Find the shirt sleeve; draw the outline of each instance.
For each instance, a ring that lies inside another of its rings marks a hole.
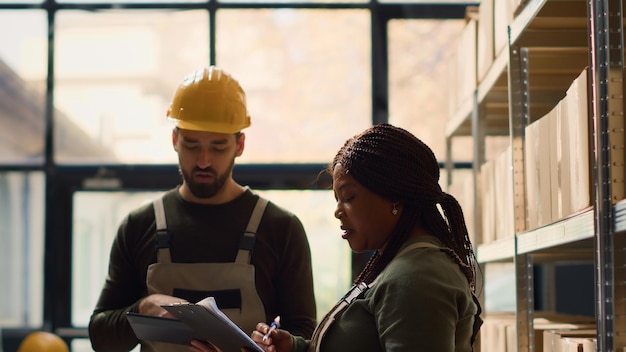
[[[95,308],[89,322],[89,336],[93,349],[97,351],[130,350],[139,343],[126,317],[127,312],[138,312],[139,301],[146,295],[145,282],[136,276],[136,268],[132,261],[134,256],[127,245],[127,236],[130,231],[130,215],[121,223],[111,248],[108,273],[102,290]]]
[[[289,331],[292,335],[298,335],[309,339],[316,325],[316,305],[314,295],[310,246],[303,226],[296,216],[292,215],[289,226],[285,245],[282,250],[277,286],[278,301],[281,306],[281,322],[285,321],[282,328]]]
[[[384,276],[374,288],[371,308],[375,315],[383,350],[390,352],[395,351],[424,351],[455,352],[455,341],[456,323],[459,317],[455,296],[457,291],[456,287],[450,287],[437,275],[433,274],[442,269],[433,268],[416,271],[415,266],[422,266],[422,262],[418,263],[407,261],[403,264],[390,266]]]

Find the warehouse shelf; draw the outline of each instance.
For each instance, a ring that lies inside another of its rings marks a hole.
[[[537,72],[531,65],[530,84],[548,88],[557,86],[563,90],[568,84],[588,63],[588,41],[586,15],[586,3],[582,1],[564,1],[530,0],[510,26],[510,41],[516,45],[531,49],[530,56],[536,56],[540,67],[552,67],[545,64],[552,60],[557,65],[554,72]],[[486,110],[486,135],[508,135],[508,111],[505,117],[500,111],[508,109],[508,87],[507,72],[509,61],[509,50],[502,50],[495,58],[490,68],[477,86],[477,97],[475,102],[473,98],[466,99],[447,123],[445,133],[447,138],[458,136],[472,136],[471,117],[475,103],[482,106]],[[534,94],[530,99],[544,99],[532,101],[535,111],[531,111],[531,116],[543,115],[554,100],[550,95]],[[568,60],[563,60],[564,55],[568,55]],[[585,64],[581,65],[582,60]]]
[[[482,244],[476,247],[476,255],[478,263],[484,263],[500,261],[511,261],[515,254],[515,237],[500,239],[486,244]]]
[[[592,239],[594,235],[594,222],[592,209],[589,208],[584,211],[568,218],[533,230],[517,234],[517,254],[533,253],[541,250],[552,249],[563,246],[572,244],[582,240]],[[591,250],[591,247],[586,247],[587,252]]]
[[[491,66],[476,87],[474,99],[466,101],[449,121],[445,131],[448,141],[457,136],[472,136],[474,143],[474,181],[477,188],[474,196],[475,214],[480,214],[482,205],[481,166],[485,161],[485,137],[508,135],[513,153],[512,162],[514,224],[515,236],[476,246],[477,261],[483,266],[493,262],[514,262],[516,283],[517,351],[525,352],[535,351],[533,326],[534,304],[533,265],[538,263],[581,260],[595,264],[597,351],[604,352],[626,349],[626,316],[622,314],[626,300],[626,213],[624,162],[624,146],[623,53],[623,0],[529,0],[524,2],[509,25],[509,45],[494,58]],[[590,147],[591,181],[591,205],[578,213],[534,229],[528,229],[526,209],[537,205],[527,203],[525,179],[525,127],[550,113],[564,97],[572,82],[587,68],[589,72]],[[475,217],[475,224],[481,224],[481,217]],[[601,100],[594,104],[593,97]]]

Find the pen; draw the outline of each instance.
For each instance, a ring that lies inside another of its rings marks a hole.
[[[267,333],[263,336],[263,341],[264,341],[268,338],[272,331],[280,327],[280,316],[277,316],[271,324],[269,329]]]

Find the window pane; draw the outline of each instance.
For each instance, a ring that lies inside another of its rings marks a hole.
[[[237,77],[246,91],[253,126],[246,130],[246,149],[240,161],[247,162],[329,162],[339,148],[347,138],[361,131],[371,124],[371,64],[370,19],[368,10],[320,10],[273,9],[269,10],[220,10],[217,14],[217,59],[217,63]]]
[[[47,21],[45,12],[37,10],[0,10],[0,69],[0,163],[17,164],[42,164],[44,159],[45,106],[45,82],[47,62]]]
[[[35,3],[41,3],[44,1],[40,0],[0,0],[0,4],[14,4]]]
[[[162,194],[157,192],[76,192],[73,201],[73,238],[72,261],[73,265],[72,280],[72,324],[78,327],[87,326],[89,318],[98,298],[107,272],[110,247],[120,222],[130,210]],[[312,251],[315,291],[320,319],[350,287],[350,249],[347,243],[341,239],[339,225],[333,216],[335,205],[334,197],[330,191],[259,191],[260,194],[298,215],[306,229]]]
[[[272,4],[295,3],[330,3],[328,4],[337,3],[366,3],[366,0],[339,0],[341,1],[333,0],[293,0],[295,1],[289,0],[218,0],[218,2],[229,3],[268,3]]]
[[[445,128],[448,117],[448,97],[451,88],[445,86],[444,79],[447,74],[447,55],[464,25],[464,20],[391,20],[388,25],[389,37],[389,66],[390,122],[409,130],[431,147],[440,162],[445,160]],[[455,147],[464,142],[463,147],[459,146],[459,151],[468,151],[465,153],[455,153],[454,160],[472,160],[471,140],[455,141]]]
[[[0,327],[40,327],[43,322],[43,293],[44,203],[45,194],[44,175],[40,172],[23,173],[19,172],[0,173],[0,232],[0,282],[2,286],[0,293]]]
[[[377,0],[378,2],[383,3],[397,3],[418,4],[459,4],[459,0]],[[468,1],[461,4],[466,4],[470,6],[478,6],[481,1]]]
[[[205,0],[109,0],[105,2],[108,3],[155,3],[197,3],[208,2]],[[100,4],[104,2],[100,0],[58,0],[59,3],[82,3],[91,4],[95,3]]]
[[[312,256],[314,280],[314,289],[317,306],[318,323],[325,315],[349,289],[352,283],[351,266],[352,253],[347,241],[341,239],[340,223],[334,216],[336,205],[332,191],[259,191],[258,193],[297,215],[304,225],[311,248]]]
[[[56,73],[55,102],[55,123],[57,127],[66,119],[70,125],[60,129],[56,135],[56,161],[60,163],[160,163],[176,162],[176,156],[171,147],[171,126],[164,117],[177,85],[188,71],[206,65],[208,61],[208,14],[203,10],[191,11],[109,11],[102,12],[60,11],[57,18],[55,64]]]

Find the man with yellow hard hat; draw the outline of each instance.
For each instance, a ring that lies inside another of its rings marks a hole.
[[[113,242],[107,278],[89,323],[89,337],[95,351],[129,351],[140,342],[142,351],[190,351],[188,346],[152,341],[139,341],[125,317],[128,312],[159,316],[168,315],[160,305],[199,301],[208,296],[213,296],[221,310],[247,333],[251,333],[259,321],[270,321],[280,315],[281,327],[295,335],[310,336],[315,326],[316,307],[314,299],[310,247],[302,224],[297,216],[254,193],[249,187],[239,185],[232,176],[235,159],[244,152],[245,136],[242,130],[250,125],[245,93],[237,81],[231,75],[213,66],[188,74],[176,90],[166,116],[176,124],[171,135],[173,146],[178,155],[182,183],[151,203],[132,211],[123,221]]]

